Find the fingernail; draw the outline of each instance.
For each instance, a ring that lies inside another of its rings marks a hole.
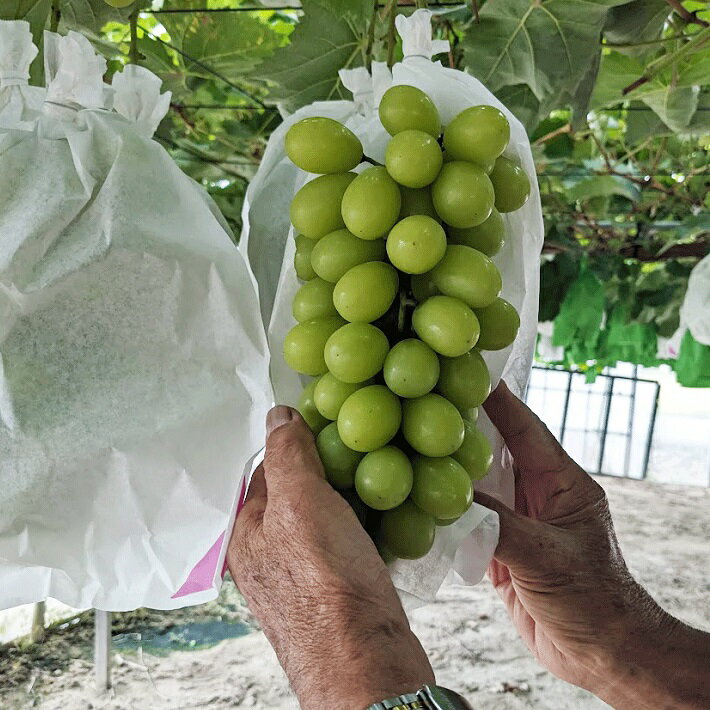
[[[293,416],[291,408],[284,406],[276,406],[269,411],[266,421],[267,437],[275,430],[293,420]]]

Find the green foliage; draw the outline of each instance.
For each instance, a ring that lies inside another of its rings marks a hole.
[[[337,74],[340,68],[362,65],[363,61],[362,49],[367,28],[367,16],[373,4],[368,0],[359,0],[347,3],[343,0],[304,0],[305,15],[294,31],[289,46],[265,61],[254,74],[259,78],[267,80],[276,86],[270,91],[270,98],[278,100],[284,109],[292,111],[315,100],[341,98],[347,96]]]
[[[688,387],[710,387],[710,346],[703,345],[694,340],[694,339],[688,330],[683,338],[678,359],[673,365],[679,384]]]
[[[105,24],[109,22],[126,22],[132,8],[117,9],[108,5],[102,0],[62,0],[60,5],[63,28],[80,31],[90,36],[98,37]]]
[[[529,129],[546,224],[545,253],[541,267],[540,319],[554,321],[555,341],[565,348],[565,362],[596,371],[620,358],[646,363],[655,357],[655,340],[674,333],[690,269],[707,251],[710,228],[707,148],[710,144],[710,10],[706,3],[683,0],[684,17],[662,0],[478,0],[480,21],[476,21],[470,3],[434,10],[434,35],[450,40],[451,52],[440,60],[480,78]],[[257,168],[270,133],[281,121],[278,109],[289,113],[313,101],[349,97],[338,78],[338,69],[401,56],[401,43],[389,33],[391,13],[414,10],[372,0],[303,0],[303,11],[261,9],[253,12],[199,12],[204,9],[252,7],[259,0],[164,0],[161,9],[191,12],[141,11],[136,40],[142,64],[159,75],[172,95],[172,108],[156,135],[184,171],[203,185],[213,196],[235,234],[240,233],[243,192]],[[108,59],[107,80],[127,62],[130,36],[128,19],[131,8],[116,11],[100,0],[59,0],[62,17],[59,31],[82,31]],[[50,23],[51,0],[0,0],[0,18],[29,20],[36,42]],[[683,383],[703,381],[696,371],[710,356],[696,342],[683,343]],[[42,63],[39,57],[31,69],[34,82],[41,81]]]
[[[504,87],[526,85],[538,102],[536,114],[525,122],[531,127],[555,108],[566,104],[571,105],[574,111],[584,114],[594,82],[588,72],[598,59],[600,37],[610,7],[623,4],[627,0],[549,0],[545,3],[534,0],[488,0],[480,12],[480,23],[472,24],[464,43],[464,54],[467,68],[495,93]]]
[[[604,34],[607,44],[617,46],[617,51],[633,55],[643,55],[653,50],[654,46],[651,42],[660,38],[670,13],[668,3],[664,0],[637,0],[611,9],[608,14]]]
[[[583,268],[578,277],[570,287],[560,306],[559,314],[555,320],[553,343],[571,350],[573,359],[582,362],[593,359],[600,336],[605,300],[604,285],[589,268]]]

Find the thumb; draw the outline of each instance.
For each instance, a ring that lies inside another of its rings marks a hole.
[[[301,493],[304,485],[314,480],[324,479],[323,467],[317,451],[313,434],[297,410],[284,406],[277,406],[271,410],[267,416],[267,436],[264,463],[264,470],[269,502],[274,501],[281,497]]]
[[[544,522],[526,517],[511,509],[495,498],[483,493],[476,492],[474,501],[498,513],[500,524],[499,542],[494,555],[495,559],[510,568],[514,574],[538,573],[549,566],[549,562],[559,544],[557,529]]]

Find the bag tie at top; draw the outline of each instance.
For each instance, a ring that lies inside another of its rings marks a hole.
[[[29,84],[29,71],[31,63],[37,55],[38,51],[32,40],[30,25],[27,21],[19,20],[4,21],[0,19],[0,89],[15,86],[24,86]]]
[[[14,86],[27,86],[29,83],[28,78],[24,75],[14,72],[4,72],[0,71],[0,89],[8,88]]]
[[[449,41],[432,39],[431,19],[432,15],[431,11],[423,9],[418,9],[410,16],[398,15],[395,20],[397,30],[402,40],[403,61],[416,58],[420,58],[430,61],[434,55],[450,51]]]

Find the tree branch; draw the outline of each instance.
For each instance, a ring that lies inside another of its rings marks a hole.
[[[659,73],[690,53],[699,48],[710,39],[710,25],[706,24],[705,28],[693,35],[691,39],[674,52],[663,56],[648,65],[643,75],[622,90],[622,95],[625,96],[640,86],[646,83]]]
[[[132,64],[139,64],[140,60],[142,56],[138,48],[137,24],[139,13],[139,8],[137,3],[132,10],[129,17],[130,37],[129,62]]]
[[[378,0],[374,0],[374,5],[370,22],[368,29],[367,41],[364,54],[364,66],[369,69],[371,63],[374,43],[375,35],[375,31],[379,4]]]
[[[397,0],[389,0],[387,7],[386,5],[385,13],[388,18],[387,45],[387,65],[391,68],[394,63],[394,53],[396,41],[395,28],[395,19],[397,12]]]
[[[56,33],[58,29],[61,19],[61,15],[60,0],[52,0],[50,19],[50,32]]]
[[[550,140],[560,135],[572,133],[572,125],[568,123],[542,136],[534,141],[534,145],[539,145],[545,143]]]
[[[709,23],[698,17],[696,13],[688,10],[682,5],[681,0],[666,0],[666,3],[687,23],[697,24],[704,27],[710,26]]]

